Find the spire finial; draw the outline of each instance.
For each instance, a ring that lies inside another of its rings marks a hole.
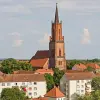
[[[55,18],[55,23],[59,23],[59,18],[58,13],[58,9],[57,4],[59,3],[56,3],[56,7]]]

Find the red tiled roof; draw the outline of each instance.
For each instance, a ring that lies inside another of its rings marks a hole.
[[[90,67],[91,67],[95,69],[100,69],[100,66],[94,63],[90,63],[85,66]]]
[[[32,82],[36,81],[37,82],[41,81],[45,81],[45,79],[44,75],[36,74],[6,74],[2,76],[0,76],[0,82]]]
[[[30,62],[30,64],[34,67],[38,67],[42,68],[44,65],[48,60],[48,58],[43,58],[45,59],[32,59]]]
[[[49,50],[43,50],[45,51],[40,50],[42,51],[37,51],[35,55],[36,58],[39,58],[37,57],[42,58],[49,58]]]
[[[73,73],[69,72],[71,73],[66,73],[66,78],[69,80],[80,80],[91,79],[96,76],[95,75],[93,72],[79,72]]]
[[[82,71],[88,68],[83,64],[79,63],[81,64],[75,64],[72,69],[73,70],[80,70]]]
[[[37,51],[35,55],[31,58],[29,62],[33,59],[40,59],[45,58],[49,58],[49,50],[40,50],[42,51]]]
[[[65,97],[65,95],[58,89],[60,88],[55,87],[54,88],[50,90],[47,94],[43,95],[46,97],[53,97],[54,98]]]
[[[54,73],[52,69],[39,69],[34,72],[36,73],[43,74],[47,73],[53,75],[53,73]]]

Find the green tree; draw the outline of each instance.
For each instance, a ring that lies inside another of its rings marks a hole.
[[[10,74],[14,72],[12,71],[21,70],[32,70],[32,68],[31,64],[23,62],[20,62],[12,58],[8,58],[10,59],[7,59],[3,61],[2,60],[1,67],[1,71],[7,74]]]
[[[84,70],[91,71],[95,71],[95,69],[89,66],[88,65],[87,69]]]
[[[72,69],[72,67],[76,64],[78,64],[82,62],[79,60],[75,60],[77,59],[73,60],[67,61],[67,69]]]
[[[54,83],[53,76],[49,74],[45,74],[45,77],[47,85],[47,91],[49,91],[54,87]]]
[[[19,90],[18,88],[4,88],[1,93],[1,97],[0,100],[26,100],[26,97],[24,92]]]
[[[60,80],[64,74],[64,71],[57,69],[59,68],[54,68],[53,70],[54,72],[53,79],[56,86],[59,86],[60,84]]]
[[[94,79],[93,77],[91,84],[93,89],[96,90],[100,90],[100,77],[95,77]]]

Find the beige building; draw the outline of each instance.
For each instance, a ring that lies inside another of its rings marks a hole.
[[[27,96],[30,98],[37,98],[41,96],[43,97],[46,93],[46,81],[44,75],[38,74],[8,74],[10,75],[6,74],[7,75],[3,74],[5,75],[0,76],[0,95],[1,93],[4,88],[8,88],[17,87],[26,93],[26,97]]]
[[[94,79],[95,75],[95,74],[91,72],[75,72],[77,73],[73,72],[75,73],[68,72],[70,73],[65,73],[61,79],[60,82],[60,90],[66,95],[66,99],[69,100],[77,100],[75,99],[76,95],[77,94],[82,95],[89,94],[91,91],[91,81],[93,77]]]

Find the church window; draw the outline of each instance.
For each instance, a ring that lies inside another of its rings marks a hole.
[[[61,49],[59,49],[59,56],[61,56]]]
[[[59,30],[59,41],[60,39],[60,28]]]

